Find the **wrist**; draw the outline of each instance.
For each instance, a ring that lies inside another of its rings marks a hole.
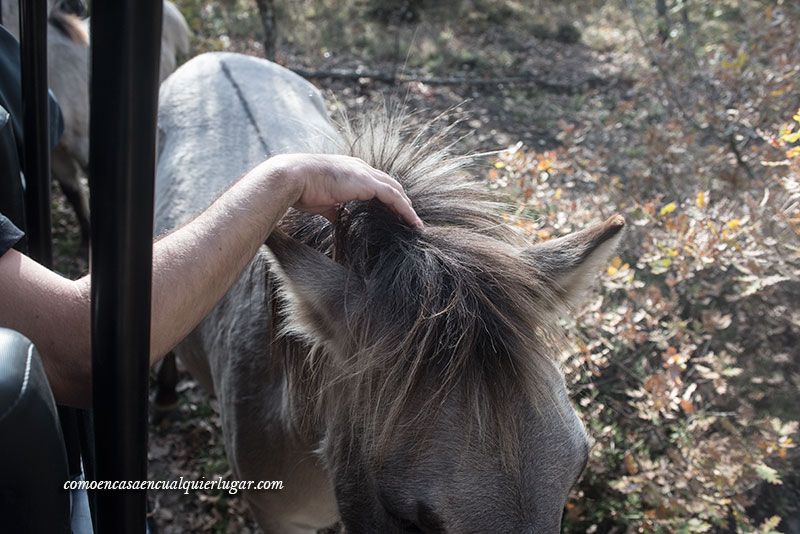
[[[297,172],[297,165],[292,163],[292,155],[278,154],[264,161],[248,173],[255,182],[260,192],[267,195],[270,200],[284,199],[288,208],[296,204],[302,195],[304,187],[304,177]]]

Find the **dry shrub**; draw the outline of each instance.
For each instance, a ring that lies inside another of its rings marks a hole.
[[[721,187],[716,190],[687,191],[683,196],[640,198],[614,178],[594,178],[582,170],[569,146],[546,153],[527,151],[518,145],[501,153],[488,175],[489,186],[507,192],[520,206],[505,218],[538,239],[548,239],[576,229],[618,211],[625,215],[629,229],[618,256],[607,266],[598,291],[574,319],[572,347],[563,361],[578,407],[594,440],[588,469],[568,506],[565,523],[568,530],[583,532],[703,532],[731,528],[743,532],[772,532],[779,525],[779,514],[797,514],[796,503],[775,501],[767,511],[751,508],[761,484],[779,485],[797,462],[794,442],[798,429],[796,414],[800,376],[795,358],[800,337],[799,289],[800,257],[800,149],[790,147],[800,136],[800,114],[770,142],[786,154],[786,159],[762,162],[765,186],[745,190]]]

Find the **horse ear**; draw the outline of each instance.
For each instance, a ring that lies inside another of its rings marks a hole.
[[[584,294],[604,265],[610,261],[622,236],[625,220],[621,215],[614,215],[602,223],[595,224],[583,230],[529,247],[523,251],[523,256],[535,269],[538,275],[560,296],[571,306],[579,305]]]
[[[358,298],[363,291],[364,284],[361,279],[342,266],[318,251],[292,238],[277,228],[266,241],[273,258],[272,267],[280,283],[280,291],[289,310],[289,320],[288,331],[297,334],[311,342],[334,343],[345,343],[342,333],[348,331],[346,324],[348,302],[352,305],[353,300]]]

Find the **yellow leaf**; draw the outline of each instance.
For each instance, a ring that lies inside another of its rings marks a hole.
[[[667,215],[673,212],[677,209],[677,205],[675,202],[671,202],[662,207],[659,213],[662,217]]]
[[[744,51],[740,51],[734,59],[732,60],[723,59],[721,63],[724,68],[734,70],[742,70],[747,62],[748,58],[748,54]]]
[[[735,60],[735,67],[740,70],[744,67],[748,59],[748,54],[744,51],[740,51]]]
[[[796,146],[787,151],[786,154],[787,158],[789,158],[800,157],[800,146]]]
[[[505,167],[507,165],[501,161],[497,161],[494,165],[497,169],[501,169]]]
[[[672,264],[672,260],[669,258],[663,258],[658,260],[651,262],[651,271],[654,275],[663,274],[668,271]]]
[[[759,532],[771,532],[779,526],[781,522],[781,517],[774,515],[764,521],[759,527]]]
[[[781,140],[787,143],[794,143],[800,141],[800,130],[796,131],[786,130],[781,134]]]
[[[732,219],[726,223],[727,227],[732,230],[737,230],[741,225],[741,220],[739,219]]]
[[[701,191],[697,193],[696,198],[696,206],[701,209],[705,207],[707,202],[706,193],[705,191]]]
[[[618,255],[612,259],[612,260],[607,269],[607,273],[609,276],[613,276],[617,274],[620,270],[624,270],[627,266],[627,264],[623,265],[622,259]]]
[[[562,195],[562,190],[561,188],[557,188],[555,191],[553,196],[554,200],[560,200]]]

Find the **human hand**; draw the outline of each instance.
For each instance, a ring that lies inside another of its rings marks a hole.
[[[299,196],[293,207],[311,213],[323,215],[330,220],[334,220],[339,206],[347,201],[377,199],[388,207],[409,225],[422,229],[423,223],[412,208],[411,202],[398,182],[387,174],[371,167],[362,160],[348,156],[316,154],[286,154],[273,157],[270,161],[293,179],[297,179],[300,185]]]

